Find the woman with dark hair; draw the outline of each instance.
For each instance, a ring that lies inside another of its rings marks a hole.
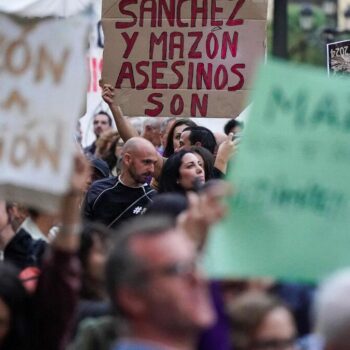
[[[199,146],[192,146],[191,149],[194,152],[198,159],[203,165],[205,173],[205,180],[206,182],[213,178],[214,176],[214,157],[212,153],[203,147]]]
[[[108,130],[102,134],[96,142],[96,149],[95,156],[105,161],[108,165],[110,172],[117,175],[119,169],[117,169],[118,163],[120,157],[121,149],[123,142],[117,130]]]
[[[79,256],[82,268],[82,286],[80,294],[82,299],[93,300],[105,300],[107,296],[105,289],[104,272],[105,264],[108,248],[108,244],[111,238],[112,232],[100,223],[89,223],[84,226],[81,236],[81,240],[79,252]]]
[[[113,232],[103,225],[99,223],[92,222],[84,225],[81,236],[80,248],[78,254],[81,263],[82,271],[80,298],[76,314],[73,334],[75,334],[80,323],[87,318],[93,318],[110,315],[110,307],[105,286],[105,273],[104,273],[109,244],[112,238]]]
[[[198,186],[204,185],[205,177],[204,164],[198,158],[193,151],[181,150],[168,158],[163,167],[159,183],[159,193],[168,192],[172,192],[185,193],[190,190],[196,190]]]
[[[175,151],[179,146],[179,142],[182,131],[186,128],[196,126],[196,123],[189,119],[177,119],[173,124],[168,134],[167,140],[163,155],[166,158],[170,157]]]

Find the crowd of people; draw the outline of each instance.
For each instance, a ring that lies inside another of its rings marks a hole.
[[[113,86],[103,85],[102,96],[113,115],[101,110],[92,118],[96,141],[77,152],[70,190],[63,199],[61,211],[55,215],[29,208],[20,203],[0,201],[0,249],[3,255],[0,270],[0,349],[139,350],[183,350],[202,349],[225,350],[282,350],[303,349],[346,350],[350,341],[350,305],[347,301],[350,290],[350,271],[342,271],[319,286],[295,284],[263,278],[250,280],[208,281],[201,269],[201,258],[211,226],[228,214],[223,198],[233,190],[224,180],[229,162],[239,150],[239,141],[244,130],[242,124],[233,119],[226,124],[222,133],[215,133],[189,119],[163,118],[146,118],[140,131],[115,102]]]

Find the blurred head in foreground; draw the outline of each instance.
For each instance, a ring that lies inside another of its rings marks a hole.
[[[346,350],[350,348],[350,280],[350,269],[346,269],[336,273],[324,282],[320,287],[316,295],[314,308],[316,325],[316,332],[320,334],[324,339],[325,344],[324,349],[327,350]]]
[[[193,345],[200,330],[209,326],[214,322],[215,318],[208,294],[207,285],[196,266],[197,253],[194,245],[182,230],[174,226],[174,220],[150,216],[139,216],[128,222],[119,232],[113,248],[107,263],[107,281],[109,293],[115,310],[128,324],[130,333],[128,337],[132,339],[147,339],[151,341],[163,342],[167,346],[176,348],[179,344]]]
[[[296,329],[292,315],[288,308],[280,301],[264,293],[256,292],[248,292],[239,297],[229,305],[229,314],[231,325],[231,329],[233,348],[239,350],[295,350]]]

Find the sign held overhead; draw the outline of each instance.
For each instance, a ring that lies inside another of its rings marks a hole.
[[[265,34],[267,1],[239,0],[204,0],[200,1],[168,0],[155,0],[127,1],[103,0],[102,20],[105,37],[103,80],[116,88],[116,99],[126,114],[132,116],[146,115],[151,116],[206,117],[235,117],[246,107],[247,97],[257,62],[263,58],[265,53]]]
[[[74,18],[67,20],[48,19],[34,20],[16,19],[0,14],[0,60],[1,64],[0,81],[2,88],[0,99],[0,198],[17,201],[47,211],[54,211],[59,208],[61,196],[68,190],[75,149],[73,139],[76,123],[85,101],[87,78],[87,67],[81,63],[85,61],[88,21],[83,18]]]

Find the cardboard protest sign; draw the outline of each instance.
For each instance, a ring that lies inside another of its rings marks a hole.
[[[74,18],[67,20],[50,19],[42,20],[33,20],[15,19],[0,14],[0,60],[1,64],[0,77],[1,92],[0,99],[0,198],[17,201],[49,211],[56,210],[60,202],[60,196],[67,191],[72,168],[73,154],[75,147],[73,137],[77,120],[85,102],[87,78],[86,56],[88,21],[82,18]]]
[[[327,44],[327,66],[329,75],[346,75],[350,74],[350,40],[341,41]]]
[[[230,200],[230,213],[225,221],[217,227],[210,236],[206,258],[206,265],[210,276],[222,278],[262,276],[307,281],[317,281],[336,269],[350,264],[349,248],[350,244],[350,185],[349,181],[350,167],[350,104],[348,96],[350,81],[339,78],[329,79],[321,70],[291,67],[284,63],[270,62],[260,73],[253,96],[253,104],[236,160],[232,165],[228,176],[234,187],[234,195]]]
[[[130,2],[125,0],[103,0],[102,21],[105,36],[104,61],[102,77],[104,82],[116,87],[116,98],[126,115],[168,116],[189,117],[235,117],[246,107],[248,94],[257,62],[263,59],[265,52],[265,42],[267,7],[267,1],[241,0],[204,0],[200,1],[164,0],[143,0]]]

